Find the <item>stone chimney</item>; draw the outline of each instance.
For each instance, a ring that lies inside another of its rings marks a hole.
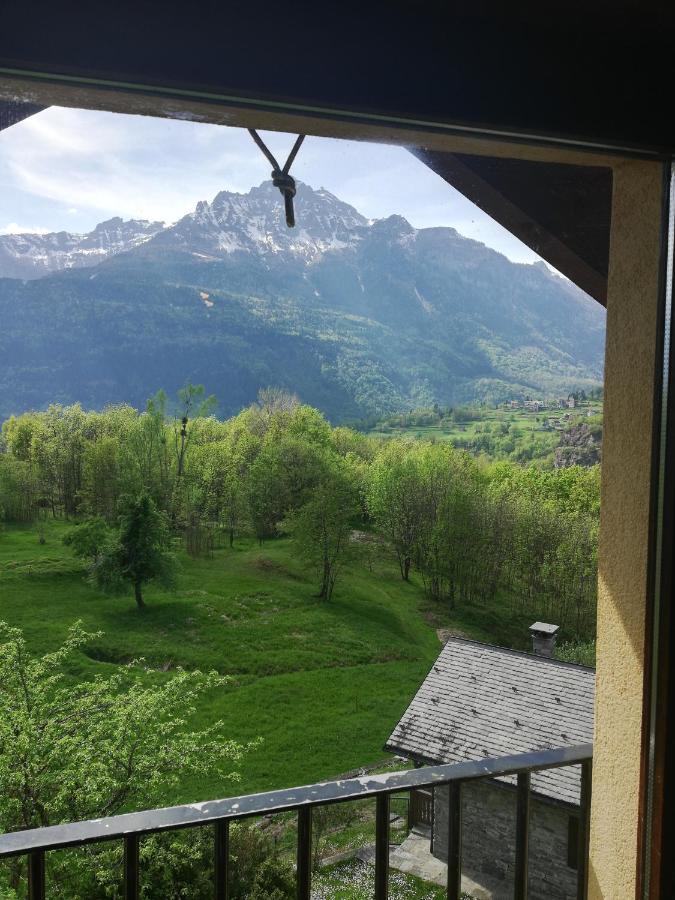
[[[540,622],[535,622],[529,629],[532,639],[533,650],[534,654],[549,658],[553,657],[556,644],[556,639],[559,626]]]

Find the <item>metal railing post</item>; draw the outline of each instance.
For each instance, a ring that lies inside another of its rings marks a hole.
[[[124,838],[124,900],[138,900],[139,894],[139,839],[138,835],[130,835]]]
[[[528,886],[529,821],[530,811],[530,787],[531,777],[529,772],[522,772],[517,775],[517,809],[516,832],[516,847],[514,896],[515,900],[527,900]]]
[[[586,900],[588,892],[589,856],[590,822],[592,783],[592,761],[588,760],[581,763],[581,780],[580,813],[578,837],[579,841],[578,854],[577,887],[577,900]]]
[[[461,894],[462,827],[462,782],[451,782],[448,786],[448,851],[447,892],[448,900],[460,900]]]
[[[222,820],[215,823],[214,832],[214,894],[215,900],[228,900],[229,890],[229,820]]]
[[[310,900],[311,888],[312,860],[312,807],[306,806],[298,809],[297,844],[297,900]]]
[[[375,890],[378,900],[387,899],[390,837],[390,797],[406,791],[421,792],[412,794],[410,816],[414,823],[419,798],[424,798],[423,819],[431,817],[432,829],[436,830],[434,802],[423,792],[448,791],[448,874],[447,897],[458,900],[461,890],[462,836],[462,787],[463,783],[519,775],[519,793],[517,869],[520,873],[526,872],[528,773],[574,765],[582,768],[579,840],[578,899],[586,900],[588,879],[588,852],[591,794],[592,744],[579,745],[419,768],[408,771],[358,777],[211,801],[121,814],[80,822],[73,822],[0,834],[0,860],[22,857],[28,865],[29,900],[45,900],[45,853],[102,842],[124,841],[124,887],[122,895],[125,900],[138,900],[141,888],[139,851],[141,836],[194,827],[214,826],[214,895],[219,900],[228,896],[229,821],[296,811],[298,816],[298,897],[307,900],[311,891],[312,837],[311,833],[312,809],[323,805],[376,798]],[[521,874],[517,896],[525,897],[526,877]],[[433,850],[439,849],[437,837]]]
[[[375,858],[375,900],[387,900],[388,896],[389,852],[390,800],[389,794],[378,794],[376,800],[376,835]]]
[[[45,900],[45,857],[43,851],[35,851],[29,854],[28,863],[28,894],[29,900]]]

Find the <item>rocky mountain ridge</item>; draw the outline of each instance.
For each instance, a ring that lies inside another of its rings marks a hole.
[[[150,222],[146,220],[123,220],[119,216],[98,224],[91,232],[82,234],[63,231],[45,234],[23,233],[0,235],[0,277],[27,279],[39,278],[49,274],[67,269],[94,266],[114,255],[136,247],[153,237],[165,227],[164,222]]]
[[[0,379],[0,414],[54,401],[80,401],[92,407],[125,400],[139,406],[159,387],[172,393],[187,380],[204,384],[221,399],[223,413],[234,411],[254,399],[259,388],[274,384],[290,389],[337,421],[419,407],[562,393],[600,384],[604,344],[604,310],[569,282],[555,275],[544,264],[520,265],[449,227],[415,229],[402,215],[373,221],[325,190],[298,184],[295,229],[286,229],[280,193],[269,182],[242,194],[223,191],[167,228],[157,223],[104,223],[71,251],[63,242],[63,269],[34,280],[0,279],[0,313],[3,317],[0,350],[5,364]]]

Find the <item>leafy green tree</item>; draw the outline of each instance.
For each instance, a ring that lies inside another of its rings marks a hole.
[[[28,523],[33,521],[38,514],[40,503],[40,495],[39,484],[33,468],[30,463],[9,454],[0,454],[0,521]]]
[[[269,836],[254,826],[241,822],[232,825],[230,831],[230,853],[232,861],[229,894],[231,900],[290,900],[298,895],[294,873],[289,863],[284,861],[277,855],[273,842]]]
[[[293,536],[300,553],[315,569],[319,584],[318,597],[327,601],[331,600],[340,569],[350,553],[350,541],[352,522],[359,510],[354,486],[344,468],[330,459],[321,481],[313,488],[310,499],[286,519],[286,526]]]
[[[199,503],[202,515],[208,522],[226,528],[231,548],[234,544],[235,536],[243,526],[247,519],[247,499],[246,490],[247,460],[244,447],[239,446],[229,439],[208,444],[197,449],[193,468],[194,476],[198,482]]]
[[[270,430],[257,457],[251,466],[248,480],[249,510],[255,533],[260,542],[277,534],[279,525],[288,514],[302,506],[311,496],[324,471],[324,452],[305,437],[286,434],[277,435]]]
[[[181,671],[160,681],[140,677],[135,666],[72,685],[65,673],[69,664],[96,635],[84,633],[79,623],[73,626],[61,647],[41,657],[31,656],[21,630],[0,622],[0,829],[6,832],[116,814],[122,810],[157,807],[184,776],[232,778],[231,766],[240,760],[245,748],[225,737],[221,721],[197,732],[188,728],[198,698],[213,688],[221,688],[228,680],[218,674]],[[105,844],[86,848],[75,854],[48,854],[50,894],[63,900],[119,896],[120,847]],[[162,870],[148,876],[148,897],[159,898],[184,896],[161,888],[151,889],[155,876],[168,884],[186,867],[185,849],[162,841]],[[25,876],[23,860],[11,863],[8,888],[21,890]]]
[[[102,519],[94,519],[82,524],[69,533],[64,540],[72,547],[76,555],[90,561],[90,575],[93,582],[106,593],[123,593],[131,587],[138,607],[143,608],[145,604],[142,594],[143,586],[150,581],[156,581],[166,588],[172,588],[175,582],[176,560],[171,550],[171,535],[166,514],[159,510],[150,496],[145,494],[134,499],[127,498],[122,502],[118,528],[110,531]]]
[[[118,504],[123,491],[120,445],[119,437],[105,436],[95,441],[88,442],[84,450],[82,466],[82,487],[80,493],[83,509],[91,516],[102,516],[108,521],[113,521],[117,514]]]
[[[76,556],[83,559],[93,560],[103,553],[112,539],[112,532],[103,518],[99,517],[92,517],[69,531],[63,539],[65,545],[71,547]]]
[[[174,483],[172,458],[167,437],[167,397],[163,391],[159,391],[148,402],[144,413],[135,417],[125,430],[122,449],[123,483],[128,494],[148,493],[159,508],[166,511],[170,509]]]
[[[420,537],[423,513],[422,494],[422,481],[418,463],[420,454],[415,446],[408,441],[391,441],[384,447],[371,468],[367,496],[369,510],[376,523],[391,542],[397,557],[402,579],[408,581],[411,566]]]
[[[191,426],[192,420],[210,415],[217,405],[215,396],[206,396],[204,386],[189,383],[180,390],[178,396],[179,415],[174,422],[174,442],[176,458],[176,472],[179,477],[183,475],[185,470],[185,461],[187,452],[192,439],[194,430]]]

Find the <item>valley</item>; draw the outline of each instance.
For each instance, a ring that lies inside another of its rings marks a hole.
[[[532,464],[546,468],[574,465],[593,465],[600,461],[601,450],[571,455],[565,449],[570,442],[570,435],[579,434],[583,440],[578,442],[593,449],[600,448],[602,439],[603,403],[601,399],[580,401],[573,410],[560,410],[553,403],[545,408],[533,410],[520,407],[512,408],[507,404],[497,408],[462,406],[452,410],[436,408],[417,410],[384,418],[378,421],[375,416],[354,424],[356,428],[373,437],[384,438],[400,437],[448,442],[455,448],[487,461],[509,460],[522,465]]]

